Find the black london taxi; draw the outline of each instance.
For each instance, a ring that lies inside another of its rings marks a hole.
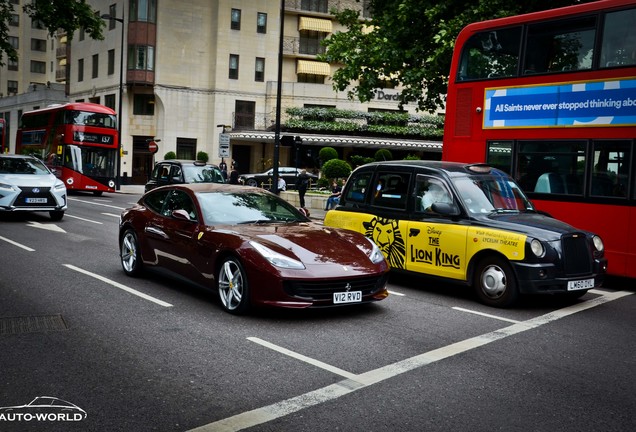
[[[219,167],[215,165],[204,162],[206,161],[172,159],[161,161],[156,163],[149,179],[145,186],[145,193],[157,187],[169,184],[198,183],[227,183]]]
[[[326,214],[324,224],[364,233],[380,247],[391,267],[396,270],[423,274],[472,285],[480,301],[493,307],[509,307],[517,301],[520,294],[550,293],[578,298],[589,290],[602,284],[608,266],[600,236],[573,227],[536,210],[515,182],[504,172],[483,164],[468,164],[432,161],[391,161],[366,164],[354,170],[346,184],[337,207]]]

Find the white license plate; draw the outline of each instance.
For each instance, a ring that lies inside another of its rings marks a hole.
[[[26,198],[26,203],[39,204],[46,204],[47,202],[47,198]]]
[[[339,292],[333,293],[333,303],[336,304],[349,303],[362,302],[362,291],[352,291],[350,292]]]
[[[586,289],[594,288],[594,280],[593,278],[591,279],[580,280],[574,281],[569,281],[567,286],[567,290],[570,291]]]

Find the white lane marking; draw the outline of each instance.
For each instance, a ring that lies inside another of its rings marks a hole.
[[[66,233],[66,231],[55,224],[50,223],[48,224],[44,224],[34,221],[28,221],[27,227],[28,226],[33,227],[50,231],[57,232]]]
[[[67,213],[66,216],[67,217],[68,217],[80,220],[91,223],[96,224],[104,224],[101,222],[97,221],[80,217],[72,215],[71,215]]]
[[[349,379],[355,379],[356,375],[328,364],[292,351],[266,341],[255,337],[247,337],[247,339],[251,341],[276,351],[291,357],[313,365]]]
[[[119,283],[104,277],[80,268],[70,264],[63,264],[68,268],[75,271],[85,274],[99,280],[130,293],[165,307],[172,307],[173,305],[143,293]]]
[[[88,204],[98,206],[100,206],[112,208],[124,211],[125,209],[126,208],[117,206],[106,204],[101,203],[93,201],[89,201],[80,199],[73,198],[69,198],[69,201],[74,201]]]
[[[232,416],[191,430],[191,432],[221,432],[238,431],[271,421],[322,403],[334,400],[363,388],[389,379],[401,374],[453,356],[538,327],[579,312],[589,309],[634,293],[623,291],[605,293],[599,297],[522,322],[497,330],[443,347],[355,376],[355,379],[349,379],[285,400],[266,406]]]
[[[119,214],[105,213],[100,213],[103,215],[109,216],[117,218],[121,217],[120,216]]]
[[[472,310],[459,307],[452,307],[452,309],[456,310],[473,314],[482,316],[499,320],[514,323],[518,323],[521,321],[506,318],[498,316]]]
[[[0,240],[4,241],[13,245],[21,248],[28,251],[33,252],[36,250],[31,248],[4,237],[0,236]]]
[[[388,294],[399,296],[406,296],[405,294],[389,290],[386,290],[390,293]]]

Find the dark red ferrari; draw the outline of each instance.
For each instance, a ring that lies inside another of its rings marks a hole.
[[[374,243],[361,234],[351,231],[325,227],[311,221],[285,200],[260,188],[215,184],[185,184],[160,187],[148,192],[132,207],[122,212],[119,233],[120,256],[124,272],[131,276],[139,275],[145,268],[160,267],[216,291],[225,310],[237,314],[245,313],[253,306],[271,306],[295,308],[348,305],[382,300],[388,296],[386,285],[389,268],[381,252]]]

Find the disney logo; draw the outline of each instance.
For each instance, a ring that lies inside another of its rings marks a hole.
[[[427,230],[427,234],[431,235],[432,234],[436,235],[441,236],[441,230],[439,230],[434,227],[428,227]]]

